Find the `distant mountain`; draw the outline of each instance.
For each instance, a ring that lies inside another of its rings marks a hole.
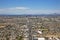
[[[60,13],[52,13],[50,14],[0,14],[0,16],[60,16]]]

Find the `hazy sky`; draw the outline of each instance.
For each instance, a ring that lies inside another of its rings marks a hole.
[[[60,13],[60,0],[0,0],[0,14],[45,14],[56,13]]]

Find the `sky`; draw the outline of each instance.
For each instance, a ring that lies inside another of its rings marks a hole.
[[[0,0],[0,14],[49,14],[56,13],[60,13],[60,0]]]

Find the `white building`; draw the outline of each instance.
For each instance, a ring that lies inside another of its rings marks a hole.
[[[38,38],[38,40],[45,40],[45,38]]]

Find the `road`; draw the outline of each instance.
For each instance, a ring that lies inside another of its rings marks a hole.
[[[32,32],[31,29],[32,31],[32,26],[30,25],[32,25],[28,18],[27,19],[27,24],[29,31],[29,40],[32,40]]]

